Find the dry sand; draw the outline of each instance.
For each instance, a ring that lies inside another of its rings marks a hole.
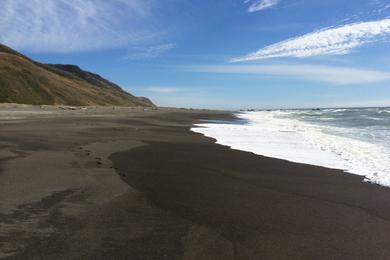
[[[0,107],[0,258],[11,259],[244,259],[390,259],[390,189],[364,183],[360,177],[324,168],[267,158],[217,145],[210,139],[188,131],[192,123],[199,119],[224,119],[233,117],[227,112],[167,109],[153,110],[108,107],[103,108],[36,107],[7,104]]]

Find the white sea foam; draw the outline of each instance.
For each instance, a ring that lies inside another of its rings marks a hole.
[[[372,143],[349,137],[354,134],[360,134],[357,129],[349,129],[340,127],[321,125],[316,125],[289,117],[290,112],[276,111],[261,111],[257,112],[249,112],[237,114],[239,117],[248,121],[248,124],[235,124],[211,123],[199,124],[191,130],[216,139],[217,143],[228,146],[234,149],[252,152],[260,155],[292,161],[343,170],[350,173],[365,176],[365,180],[371,182],[390,187],[390,151],[379,143]],[[339,135],[336,133],[344,133],[348,130],[350,135]]]

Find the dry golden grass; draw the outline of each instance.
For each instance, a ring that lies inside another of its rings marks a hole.
[[[150,106],[151,104],[116,88],[96,86],[78,77],[67,77],[60,73],[56,73],[56,70],[50,69],[45,65],[34,62],[17,53],[7,52],[0,52],[0,102],[35,104],[51,104],[49,105],[63,104],[76,106],[97,105],[138,106]]]

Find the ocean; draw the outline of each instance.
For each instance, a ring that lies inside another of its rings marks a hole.
[[[341,109],[314,109],[274,110],[246,112],[237,113],[238,120],[231,121],[211,122],[206,121],[197,125],[191,130],[216,139],[218,144],[226,145],[234,149],[251,152],[264,156],[288,160],[294,162],[309,164],[344,170],[349,173],[365,176],[366,181],[390,187],[390,108],[345,108]]]

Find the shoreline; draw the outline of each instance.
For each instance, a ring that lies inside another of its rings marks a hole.
[[[389,146],[385,136],[385,125],[375,125],[376,121],[361,123],[365,127],[337,123],[343,114],[351,112],[345,109],[341,112],[337,110],[330,110],[322,112],[302,110],[295,112],[288,110],[282,112],[276,111],[259,111],[235,114],[242,120],[237,122],[203,122],[194,126],[190,130],[218,140],[217,144],[225,145],[233,149],[255,153],[262,156],[284,160],[295,163],[300,163],[341,170],[347,173],[364,177],[367,182],[380,185],[389,188]],[[366,120],[381,120],[375,117],[388,112],[384,109]],[[367,111],[361,111],[364,118]]]
[[[12,259],[61,259],[78,258],[90,259],[125,258],[130,256],[134,259],[314,259],[381,259],[390,254],[387,244],[390,238],[390,189],[362,182],[361,177],[330,169],[269,158],[215,144],[215,140],[189,131],[193,123],[203,119],[232,119],[232,112],[188,110],[160,110],[154,111],[126,110],[120,112],[95,111],[85,115],[74,111],[42,117],[37,115],[2,122],[0,164],[0,256]]]

